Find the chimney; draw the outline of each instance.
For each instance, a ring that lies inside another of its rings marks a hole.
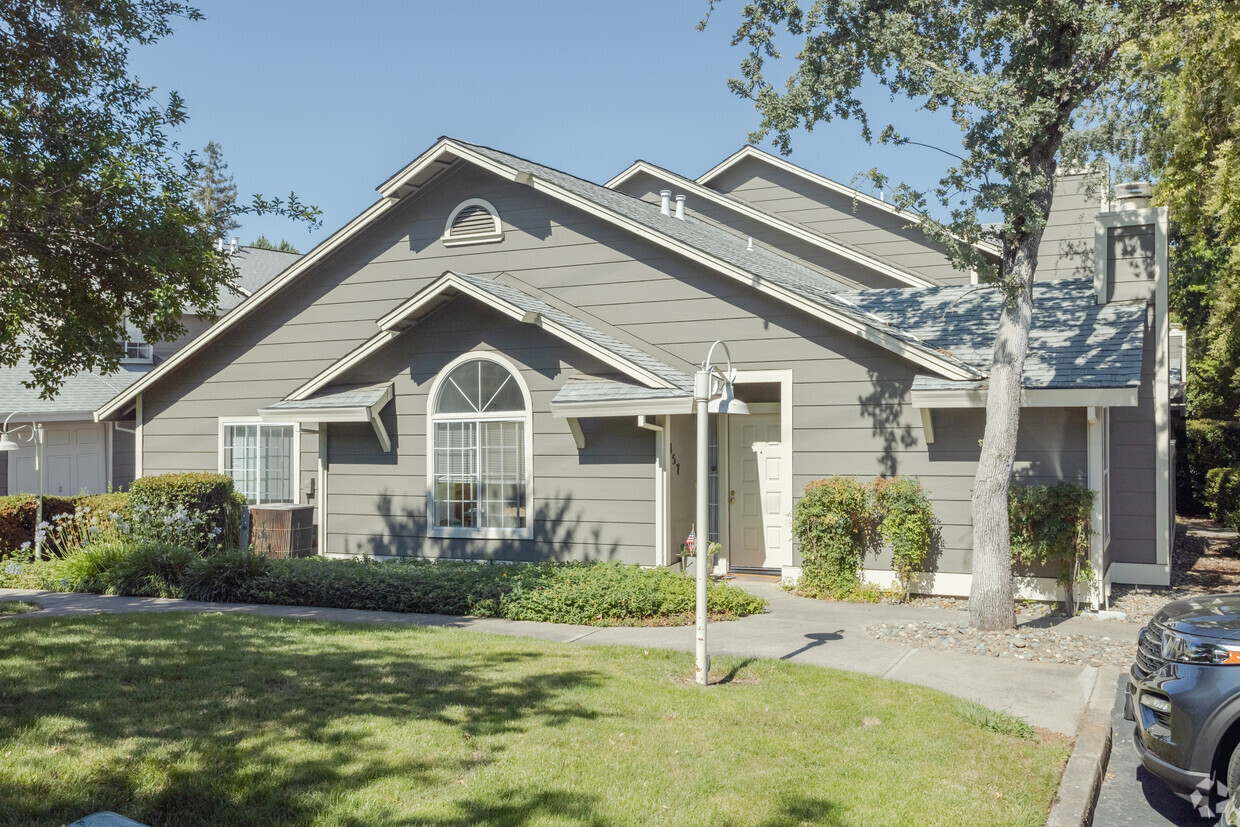
[[[236,253],[239,245],[239,238],[235,236],[231,237],[229,246],[230,248],[230,253]]]
[[[679,194],[675,196],[676,205],[675,212],[675,218],[683,221],[685,219],[684,208],[686,197],[684,194]]]
[[[660,191],[661,201],[661,213],[665,216],[670,216],[670,199],[672,194],[671,190],[665,189]]]
[[[218,237],[215,241],[215,252],[220,253],[224,252],[224,239]]]
[[[1149,182],[1124,182],[1116,185],[1116,209],[1120,210],[1143,209],[1149,207],[1152,193],[1152,188]]]

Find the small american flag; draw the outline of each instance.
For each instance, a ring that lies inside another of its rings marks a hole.
[[[691,527],[691,531],[685,543],[687,551],[693,554],[696,550],[696,542],[695,526]]]

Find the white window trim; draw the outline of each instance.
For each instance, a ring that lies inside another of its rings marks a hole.
[[[289,426],[293,427],[292,478],[293,503],[300,505],[302,496],[300,479],[301,469],[301,424],[296,422],[268,422],[257,416],[248,417],[218,417],[217,467],[220,474],[228,476],[229,472],[224,465],[224,434],[226,426],[255,424],[279,427],[284,426]]]
[[[531,394],[519,368],[505,357],[491,351],[474,351],[457,357],[444,366],[436,375],[429,386],[427,402],[426,453],[426,508],[428,536],[436,538],[498,539],[532,539],[535,510],[533,463],[533,410]],[[521,392],[524,402],[525,499],[526,523],[523,528],[484,528],[442,527],[435,524],[435,467],[434,438],[436,421],[477,421],[487,419],[513,421],[521,419],[510,412],[491,416],[473,414],[436,414],[435,405],[442,384],[458,365],[478,359],[494,362],[509,371]]]
[[[502,241],[504,236],[503,226],[497,210],[490,202],[480,198],[471,198],[462,202],[450,213],[445,225],[442,241],[445,246],[462,246],[471,244],[492,243]],[[489,233],[454,237],[451,232],[453,223],[461,212],[472,207],[481,207],[491,214],[493,222],[493,230]]]

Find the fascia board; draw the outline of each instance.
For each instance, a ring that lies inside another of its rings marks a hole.
[[[125,405],[161,378],[247,318],[269,298],[304,272],[328,256],[365,227],[388,211],[399,202],[389,199],[383,199],[373,204],[304,256],[298,259],[279,276],[260,288],[249,298],[227,313],[186,346],[175,352],[142,378],[94,412],[94,420],[101,421],[113,416]]]
[[[853,188],[807,170],[752,146],[745,146],[695,180],[703,186],[710,180],[742,160],[749,158],[759,159],[840,194],[854,198],[859,202],[911,221],[919,223],[922,216],[898,208],[891,204],[859,191]],[[1001,256],[1001,250],[997,245],[979,242],[972,245],[979,251],[995,257]]]
[[[757,221],[804,242],[863,266],[906,285],[917,287],[939,286],[938,282],[912,274],[874,256],[862,253],[833,240],[763,211],[690,180],[678,181],[668,181],[666,171],[639,160],[625,171],[608,182],[605,186],[612,189],[640,172],[664,181],[673,186],[688,187],[693,195],[748,218]]]
[[[673,399],[624,401],[614,402],[563,403],[551,402],[551,414],[557,418],[621,417],[644,415],[677,414],[692,413],[694,402],[692,397],[678,397]]]
[[[1021,395],[1021,406],[1025,408],[1050,407],[1135,407],[1138,403],[1138,388],[1083,388],[1079,389],[1023,389]],[[913,390],[910,395],[910,403],[913,407],[923,409],[974,408],[985,407],[987,400],[987,389],[946,389],[942,390]]]
[[[258,415],[263,421],[280,422],[284,421],[297,422],[369,422],[371,418],[371,408],[364,406],[343,408],[339,407],[309,408],[286,409],[282,408],[259,408]]]

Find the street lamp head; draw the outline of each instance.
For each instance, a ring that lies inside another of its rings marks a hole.
[[[15,442],[7,431],[0,434],[0,452],[10,452],[19,450],[19,445]]]
[[[736,398],[734,394],[734,389],[731,382],[726,382],[723,387],[721,396],[717,399],[711,400],[708,404],[708,412],[734,415],[746,415],[750,413],[749,409],[746,403]]]

